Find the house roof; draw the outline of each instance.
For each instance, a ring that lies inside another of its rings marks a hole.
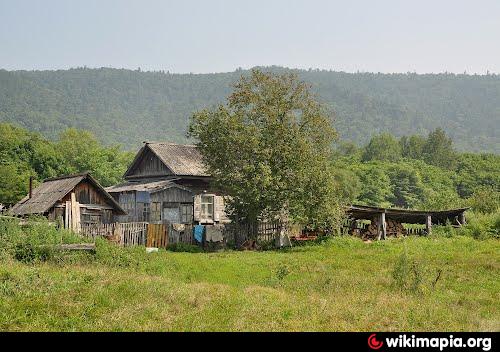
[[[106,188],[106,191],[110,193],[115,193],[133,191],[146,192],[153,193],[174,187],[191,192],[190,190],[175,183],[171,180],[152,181],[136,182],[127,182],[117,185]]]
[[[142,155],[147,149],[151,150],[172,173],[177,176],[197,176],[206,177],[210,176],[206,170],[201,154],[195,145],[185,145],[161,142],[146,142],[145,144],[138,153],[124,176],[128,176],[129,174],[140,161]]]
[[[84,180],[88,180],[92,184],[108,199],[110,204],[121,214],[126,214],[120,206],[92,176],[87,172],[84,173],[69,175],[47,179],[32,191],[32,197],[27,196],[12,207],[11,212],[15,215],[42,214],[46,212],[75,188],[78,184]]]
[[[444,224],[448,220],[453,221],[454,217],[458,216],[470,208],[463,208],[443,210],[434,211],[428,210],[416,210],[392,208],[386,208],[358,205],[352,205],[348,207],[347,212],[349,216],[355,219],[370,219],[379,214],[385,213],[386,218],[406,223],[425,224],[426,218],[429,214],[431,217],[433,225],[439,223]]]

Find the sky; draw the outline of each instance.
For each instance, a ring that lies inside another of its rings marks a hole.
[[[207,0],[203,1],[131,0],[114,1],[110,0],[0,0],[0,68],[11,70],[67,69],[73,67],[109,67],[135,69],[140,68],[144,71],[163,70],[178,73],[204,73],[233,71],[238,68],[276,65],[294,68],[312,68],[351,72],[406,72],[429,73],[449,72],[460,73],[500,73],[500,0],[397,0],[345,1],[300,0]]]

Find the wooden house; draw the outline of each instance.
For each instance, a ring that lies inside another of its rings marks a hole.
[[[106,189],[115,199],[127,213],[127,215],[118,217],[118,221],[127,222],[143,221],[148,222],[160,222],[167,221],[171,223],[188,224],[212,224],[230,222],[224,210],[224,199],[221,193],[210,186],[211,177],[207,172],[200,153],[194,145],[182,145],[170,143],[146,142],[137,154],[124,176],[126,182]]]
[[[31,190],[31,181],[29,194],[11,208],[10,212],[17,216],[42,215],[53,221],[58,221],[68,227],[78,230],[81,224],[96,224],[113,222],[115,216],[127,214],[125,212],[109,193],[88,173],[82,173],[80,174],[70,175],[47,179],[42,182],[37,188]]]

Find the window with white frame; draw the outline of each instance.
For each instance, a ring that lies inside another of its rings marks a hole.
[[[212,195],[202,195],[201,198],[201,218],[204,219],[213,220],[214,216],[214,196]]]

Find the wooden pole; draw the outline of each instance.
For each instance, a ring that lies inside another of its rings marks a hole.
[[[431,215],[427,215],[426,220],[426,231],[427,235],[430,235],[432,230],[432,220]]]
[[[462,212],[459,217],[460,222],[463,227],[466,223],[465,212]]]
[[[378,231],[378,240],[384,239],[385,240],[386,239],[386,235],[387,227],[385,219],[385,212],[379,214],[378,225],[377,227]]]
[[[71,195],[71,220],[72,218],[71,225],[71,229],[74,231],[76,231],[77,225],[77,219],[76,214],[77,216],[76,203],[76,196],[74,192],[72,192]]]
[[[65,218],[64,225],[66,229],[69,229],[71,226],[71,203],[70,201],[66,201],[65,206]]]
[[[384,240],[386,239],[387,230],[387,226],[385,216],[386,215],[385,212],[381,214],[382,231],[382,235]]]

